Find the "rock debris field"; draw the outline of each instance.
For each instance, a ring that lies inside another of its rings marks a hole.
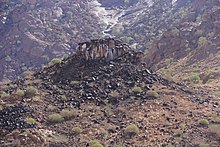
[[[65,95],[68,97],[68,101],[72,104],[76,105],[79,107],[81,103],[94,101],[97,105],[104,104],[107,102],[114,104],[116,104],[120,101],[127,100],[132,97],[143,100],[155,98],[157,96],[148,94],[149,91],[154,91],[151,84],[159,83],[165,86],[170,87],[174,89],[178,89],[182,91],[189,92],[184,86],[169,81],[154,73],[147,68],[146,64],[141,62],[141,56],[137,56],[141,53],[140,52],[129,50],[121,56],[114,60],[108,62],[104,60],[98,59],[87,61],[79,55],[75,54],[71,57],[62,62],[46,68],[37,74],[37,76],[45,81],[42,85],[42,88],[51,91],[51,94],[59,100],[60,98],[57,94]]]
[[[9,131],[11,131],[17,129],[23,129],[33,127],[33,125],[30,125],[25,122],[24,119],[25,114],[30,112],[31,111],[27,108],[21,105],[16,105],[14,106],[10,106],[5,108],[1,111],[0,112],[0,128],[3,128]]]
[[[143,144],[148,145],[153,143],[144,140],[139,142],[136,137],[136,142],[126,141],[126,137],[123,132],[124,128],[132,123],[137,125],[141,130],[140,136],[146,138],[147,136],[145,131],[147,123],[145,119],[135,122],[135,119],[139,119],[139,115],[133,115],[139,113],[148,119],[148,115],[143,115],[147,112],[154,111],[153,107],[157,107],[157,111],[163,111],[160,109],[172,110],[164,107],[170,106],[168,101],[161,102],[161,107],[158,107],[154,100],[159,101],[163,101],[163,96],[167,93],[174,93],[191,94],[192,92],[184,86],[167,80],[150,70],[143,61],[143,56],[140,56],[140,52],[130,49],[111,61],[100,58],[85,60],[84,56],[76,53],[57,63],[49,64],[40,71],[8,84],[3,90],[9,94],[9,98],[2,98],[2,103],[5,103],[3,108],[0,112],[0,130],[5,134],[12,133],[8,135],[13,137],[13,142],[3,137],[2,138],[5,144],[10,143],[14,145],[24,144],[28,144],[28,138],[30,138],[32,145],[58,144],[66,146],[72,145],[81,146],[88,146],[90,138],[96,138],[102,140],[102,143],[114,146],[119,143],[123,143],[129,146],[133,144]],[[90,134],[85,130],[95,133],[93,126],[101,126],[108,130],[108,125],[112,125],[118,129],[113,131],[109,131],[109,138],[103,139],[100,135]],[[61,118],[60,123],[53,123],[49,120],[50,116],[58,116],[64,113],[70,113],[73,108],[74,116],[66,120]],[[25,94],[19,98],[16,92],[19,89],[26,92],[28,87],[34,87],[37,92],[31,97]],[[70,129],[74,126],[79,126],[86,131],[81,136],[74,137]],[[172,121],[166,117],[171,115],[167,111],[167,114],[161,114],[160,123],[165,123],[162,121]],[[155,121],[148,128],[152,135],[155,133],[154,126]],[[24,138],[26,138],[26,142],[22,142],[16,134],[20,134]],[[32,122],[28,125],[27,118],[31,118]],[[165,138],[160,140],[160,144],[164,144]],[[116,137],[110,137],[114,133]],[[133,114],[129,115],[130,111]],[[57,139],[61,136],[62,139]],[[26,136],[29,133],[29,137]]]

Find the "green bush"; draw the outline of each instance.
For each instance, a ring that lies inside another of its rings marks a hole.
[[[220,117],[218,116],[214,116],[213,119],[214,122],[216,123],[220,123]]]
[[[201,46],[205,45],[206,43],[207,45],[207,41],[206,37],[200,37],[198,41],[198,45]]]
[[[4,92],[4,93],[1,94],[1,98],[9,98],[10,96],[10,94]]]
[[[61,59],[57,58],[55,58],[51,60],[50,63],[51,64],[56,64],[61,62]]]
[[[31,97],[35,95],[38,91],[37,89],[31,86],[29,88],[28,86],[25,92],[25,95],[29,97]]]
[[[211,124],[213,125],[209,125],[209,130],[210,132],[216,134],[214,135],[220,139],[220,125],[219,124],[215,125],[217,124]]]
[[[79,127],[73,127],[71,131],[72,131],[73,134],[77,135],[82,133],[84,131]]]
[[[29,117],[27,118],[26,119],[26,123],[32,125],[36,123],[35,119],[30,117]]]
[[[49,115],[48,120],[49,122],[54,123],[59,123],[63,121],[64,121],[63,115],[62,117],[60,114],[56,113],[54,114]]]
[[[48,105],[47,108],[48,111],[54,111],[58,109],[56,106],[52,105]]]
[[[73,117],[76,117],[78,113],[75,109],[70,110],[66,109],[63,109],[60,113],[61,116],[66,119],[69,119]]]
[[[91,142],[89,143],[91,147],[105,147],[97,140],[91,140],[93,141],[89,141]]]
[[[148,97],[157,98],[159,97],[159,94],[155,91],[151,90],[147,92],[147,95]]]
[[[208,126],[209,125],[209,121],[206,119],[201,119],[198,121],[199,125],[204,126]]]
[[[60,99],[62,102],[66,101],[67,99],[68,98],[64,95],[62,95]]]
[[[20,89],[16,91],[16,95],[20,96],[18,97],[23,97],[25,94],[24,90],[20,90]]]
[[[199,74],[197,73],[191,73],[190,77],[189,78],[190,81],[194,83],[199,83],[200,79]]]
[[[142,91],[141,87],[135,86],[131,89],[132,94],[133,93],[141,93]]]
[[[125,134],[128,135],[135,135],[139,133],[139,128],[134,124],[130,125],[125,128]]]
[[[170,142],[167,146],[166,144],[166,147],[174,147]]]

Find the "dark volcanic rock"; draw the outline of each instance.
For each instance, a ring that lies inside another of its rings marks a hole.
[[[142,59],[137,59],[139,52],[130,50],[112,61],[108,61],[100,59],[86,60],[79,54],[75,54],[66,60],[59,64],[56,64],[47,68],[40,72],[39,77],[43,79],[53,79],[51,80],[45,80],[43,89],[49,89],[50,85],[57,84],[60,90],[56,89],[57,93],[53,93],[55,98],[55,95],[62,92],[67,94],[71,98],[67,100],[71,105],[75,105],[80,106],[80,103],[94,101],[97,105],[104,104],[107,102],[114,104],[116,104],[121,101],[126,100],[132,97],[139,99],[151,99],[153,98],[147,95],[147,91],[151,89],[153,83],[159,83],[168,87],[175,89],[179,89],[183,90],[181,86],[173,82],[171,82],[154,73],[148,69],[145,63],[140,62]],[[135,87],[141,88],[138,91],[132,90]]]
[[[32,125],[27,124],[24,120],[24,116],[27,112],[28,114],[28,109],[25,107],[21,105],[16,105],[18,106],[12,106],[4,108],[1,112],[0,110],[0,128],[5,129],[11,131],[17,129],[21,129],[33,127]]]

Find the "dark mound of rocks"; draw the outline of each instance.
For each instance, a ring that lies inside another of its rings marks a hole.
[[[30,112],[31,111],[27,108],[21,105],[15,105],[17,106],[12,106],[6,107],[2,110],[0,112],[0,127],[1,129],[5,129],[9,131],[11,131],[17,129],[21,129],[33,127],[33,125],[30,125],[25,122],[24,118],[25,114]]]
[[[60,95],[64,95],[67,97],[67,101],[72,105],[80,106],[81,103],[93,101],[98,105],[109,103],[116,104],[121,101],[132,99],[149,99],[156,98],[153,96],[149,96],[147,91],[153,91],[153,84],[157,83],[168,87],[185,91],[184,87],[178,84],[169,81],[163,78],[159,75],[151,71],[147,68],[146,64],[141,62],[140,52],[129,50],[121,56],[114,60],[108,62],[105,60],[100,59],[92,60],[88,61],[76,54],[66,60],[52,66],[46,68],[37,75],[44,80],[42,88],[46,90],[58,100],[62,99]]]

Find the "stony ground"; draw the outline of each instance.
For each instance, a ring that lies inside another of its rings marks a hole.
[[[24,78],[11,83],[1,83],[1,107],[0,128],[1,134],[0,138],[2,146],[79,146],[79,147],[100,145],[107,146],[195,146],[219,146],[220,142],[219,117],[220,110],[219,105],[219,97],[211,95],[211,89],[209,91],[197,88],[191,90],[185,86],[171,82],[154,73],[146,68],[145,64],[141,63],[133,58],[136,52],[130,52],[116,60],[107,63],[103,61],[94,61],[86,62],[81,58],[75,55],[57,64],[50,66],[35,74],[30,73],[26,73]]]

